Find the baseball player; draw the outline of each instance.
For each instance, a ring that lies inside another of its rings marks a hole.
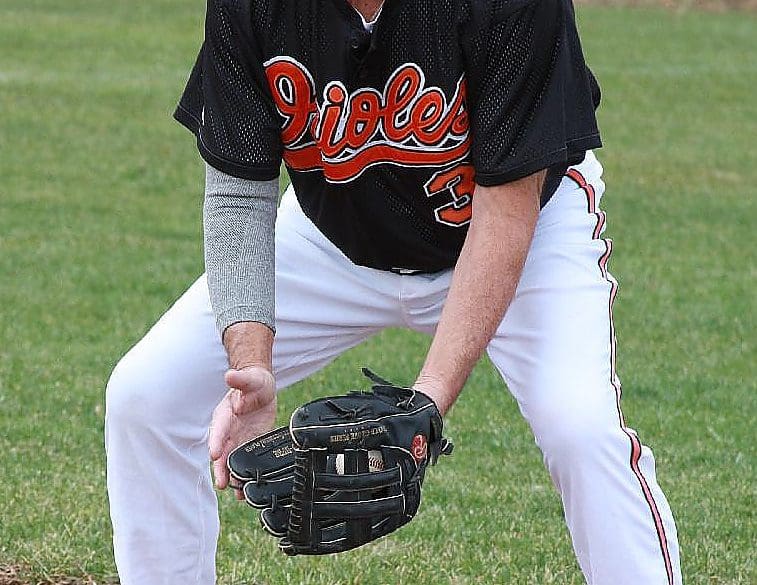
[[[656,480],[653,455],[626,424],[620,409],[620,383],[615,372],[615,334],[611,311],[618,285],[607,269],[613,244],[604,237],[602,168],[592,150],[601,146],[595,118],[600,88],[584,62],[571,0],[208,0],[204,42],[174,117],[195,134],[206,169],[204,213],[206,271],[115,368],[108,385],[106,432],[109,492],[117,566],[123,585],[214,584],[218,514],[209,461],[219,490],[229,485],[226,457],[235,446],[272,428],[276,409],[276,391],[308,376],[344,351],[387,327],[404,327],[434,336],[413,387],[430,397],[443,415],[455,401],[475,363],[486,350],[529,424],[560,497],[578,561],[588,583],[607,585],[680,585],[677,535],[671,511]],[[292,182],[277,209],[279,167],[283,160]]]

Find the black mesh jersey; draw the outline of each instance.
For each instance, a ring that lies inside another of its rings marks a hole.
[[[199,150],[209,165],[240,178],[264,180],[276,177],[283,158],[303,210],[319,229],[355,263],[385,270],[405,269],[431,272],[453,266],[465,239],[475,184],[491,186],[511,181],[548,167],[543,203],[552,194],[568,164],[580,161],[587,149],[601,146],[594,113],[599,101],[599,88],[583,59],[571,0],[387,0],[372,34],[366,32],[357,13],[343,0],[208,0],[204,42],[174,117],[196,134]]]

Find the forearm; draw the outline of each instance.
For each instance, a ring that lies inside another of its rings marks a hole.
[[[445,306],[424,365],[414,386],[430,396],[437,404],[441,412],[445,413],[458,396],[471,371],[496,331],[514,295],[528,252],[539,211],[539,195],[544,174],[540,172],[502,187],[486,188],[478,187],[473,200],[473,212],[468,234],[456,266]]]
[[[274,236],[278,190],[278,180],[266,181],[253,181],[238,179],[207,166],[205,197],[203,218],[204,224],[205,261],[210,299],[219,331],[223,336],[228,327],[238,322],[258,322],[274,330]]]
[[[263,182],[237,179],[207,166],[204,211],[205,254],[209,293],[218,328],[222,336],[231,367],[237,370],[249,366],[260,366],[270,371],[274,324],[274,237],[278,184],[278,180]]]

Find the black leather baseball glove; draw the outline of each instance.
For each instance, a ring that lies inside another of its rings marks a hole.
[[[419,391],[395,386],[364,368],[364,372],[374,383],[371,391],[318,399],[299,408],[292,415],[289,428],[283,427],[241,446],[229,456],[229,465],[236,487],[242,487],[247,503],[261,510],[261,522],[268,532],[280,538],[280,547],[287,554],[327,554],[350,550],[384,536],[412,520],[420,506],[422,484],[427,466],[435,463],[440,455],[452,453],[452,444],[442,436],[442,419],[433,401]]]
[[[281,549],[289,555],[335,553],[355,548],[390,533],[414,518],[420,504],[422,484],[427,466],[436,462],[440,455],[451,453],[452,445],[442,434],[442,419],[433,401],[416,390],[394,386],[364,368],[363,372],[374,382],[371,392],[353,392],[343,396],[318,399],[297,409],[291,417],[290,431],[294,444],[295,459],[292,504],[287,534],[280,542]],[[337,462],[332,472],[331,459]]]

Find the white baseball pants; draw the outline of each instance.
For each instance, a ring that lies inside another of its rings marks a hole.
[[[556,194],[541,212],[531,249],[514,299],[487,351],[532,429],[554,483],[561,496],[574,549],[589,585],[681,585],[678,546],[673,516],[656,480],[653,454],[625,424],[620,409],[620,384],[615,373],[615,339],[611,309],[618,285],[606,269],[612,242],[601,238],[606,218],[598,204],[604,189],[599,161],[590,152],[582,164],[568,172]],[[219,526],[216,497],[211,483],[206,441],[212,411],[226,392],[223,377],[228,362],[214,325],[205,278],[201,276],[116,367],[108,384],[106,426],[107,474],[116,561],[122,585],[209,585],[215,582],[215,553]],[[277,384],[282,389],[323,367],[338,355],[386,327],[404,327],[432,334],[438,321],[451,279],[451,270],[435,275],[401,275],[355,266],[328,241],[302,213],[290,189],[280,205],[276,236],[276,334],[273,359]]]

